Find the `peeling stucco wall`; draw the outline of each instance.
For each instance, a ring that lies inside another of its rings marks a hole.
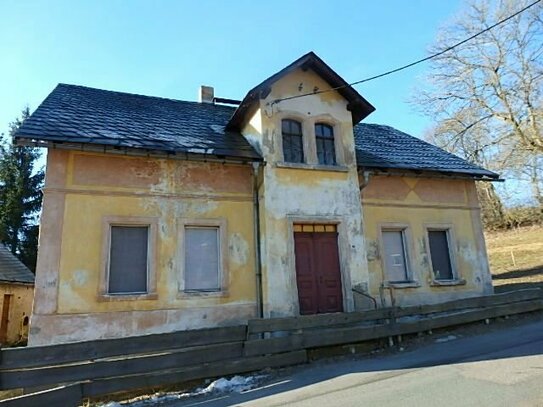
[[[373,176],[362,192],[362,204],[364,213],[369,269],[369,288],[371,294],[380,300],[379,287],[385,279],[384,264],[382,257],[381,228],[391,224],[407,225],[408,230],[406,243],[411,271],[414,279],[420,286],[407,288],[395,288],[393,294],[398,305],[411,305],[440,302],[465,297],[493,293],[491,277],[488,266],[488,262],[474,181],[470,180],[433,178],[419,178],[395,176]],[[453,241],[450,242],[459,279],[465,280],[465,284],[449,286],[437,286],[432,283],[432,271],[428,260],[429,254],[426,237],[425,225],[447,225],[451,227]],[[389,290],[385,290],[384,295],[387,306],[391,302]]]
[[[57,150],[49,150],[37,269],[36,294],[29,344],[34,345],[162,332],[245,322],[256,314],[255,294],[252,183],[252,168],[248,166],[120,156]],[[155,271],[156,295],[150,298],[136,300],[119,297],[106,301],[100,294],[100,284],[104,267],[104,235],[103,220],[108,217],[156,218],[157,228]],[[182,259],[179,234],[182,227],[178,222],[188,220],[221,220],[226,226],[226,239],[220,244],[225,246],[227,279],[225,291],[216,295],[191,295],[178,291]]]
[[[264,167],[260,190],[261,204],[261,252],[263,267],[264,315],[268,317],[297,315],[299,311],[298,296],[296,283],[292,223],[336,223],[338,230],[338,244],[343,287],[344,311],[354,310],[352,286],[367,283],[368,277],[357,171],[351,113],[347,109],[347,101],[336,92],[332,92],[284,101],[278,104],[270,103],[275,99],[312,91],[316,88],[325,89],[330,86],[313,72],[299,69],[287,75],[273,84],[270,94],[260,102],[259,108],[243,129],[243,134],[262,154],[266,163]],[[287,118],[295,119],[303,123],[305,164],[283,164],[281,141],[281,120]],[[318,166],[314,135],[314,124],[322,122],[334,127],[338,165],[335,169]]]

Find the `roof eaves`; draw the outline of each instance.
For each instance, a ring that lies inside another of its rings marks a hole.
[[[253,151],[248,150],[246,155],[240,155],[238,150],[215,149],[211,152],[209,149],[199,148],[184,148],[174,149],[146,146],[124,146],[117,143],[108,143],[103,140],[99,140],[103,143],[96,142],[92,139],[84,138],[77,140],[71,138],[50,136],[52,137],[37,137],[20,135],[16,140],[16,145],[48,148],[73,150],[93,152],[122,154],[126,155],[176,158],[190,160],[212,160],[234,162],[248,162],[263,161],[263,158]]]
[[[482,181],[489,181],[502,182],[504,181],[499,174],[486,170],[455,169],[453,170],[449,169],[429,167],[425,168],[418,168],[405,166],[375,165],[376,164],[367,165],[358,163],[358,168],[363,171],[373,171],[379,173],[384,173],[398,175],[406,175],[425,176],[445,178],[467,178]]]

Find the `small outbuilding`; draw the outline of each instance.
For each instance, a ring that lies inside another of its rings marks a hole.
[[[8,345],[25,344],[28,338],[29,319],[32,308],[34,293],[34,274],[5,246],[0,243],[0,293],[2,302],[0,328],[0,344],[4,346]]]

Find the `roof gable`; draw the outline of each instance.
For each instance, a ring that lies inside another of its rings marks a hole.
[[[306,70],[310,69],[325,80],[332,88],[340,88],[336,91],[348,101],[348,108],[352,114],[354,125],[359,122],[376,109],[351,86],[319,57],[313,52],[309,52],[278,72],[271,76],[249,91],[236,110],[227,125],[227,129],[236,130],[240,130],[248,117],[252,116],[257,109],[257,101],[268,96],[271,90],[271,86],[280,79],[292,72],[298,69]]]

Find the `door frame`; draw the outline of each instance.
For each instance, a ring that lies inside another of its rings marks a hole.
[[[13,293],[4,293],[2,301],[2,306],[0,326],[0,345],[4,345],[8,343],[10,321],[10,317],[13,297],[14,297]]]
[[[345,223],[342,217],[334,216],[328,216],[310,215],[306,216],[294,215],[287,215],[287,229],[288,237],[287,243],[288,247],[287,258],[290,283],[292,288],[293,297],[292,299],[296,315],[300,315],[299,299],[296,278],[294,224],[326,224],[336,226],[338,251],[342,290],[343,304],[343,312],[350,312],[354,311],[354,302],[352,290],[351,278],[348,272],[346,253],[348,253],[349,243],[346,238],[347,234]]]

